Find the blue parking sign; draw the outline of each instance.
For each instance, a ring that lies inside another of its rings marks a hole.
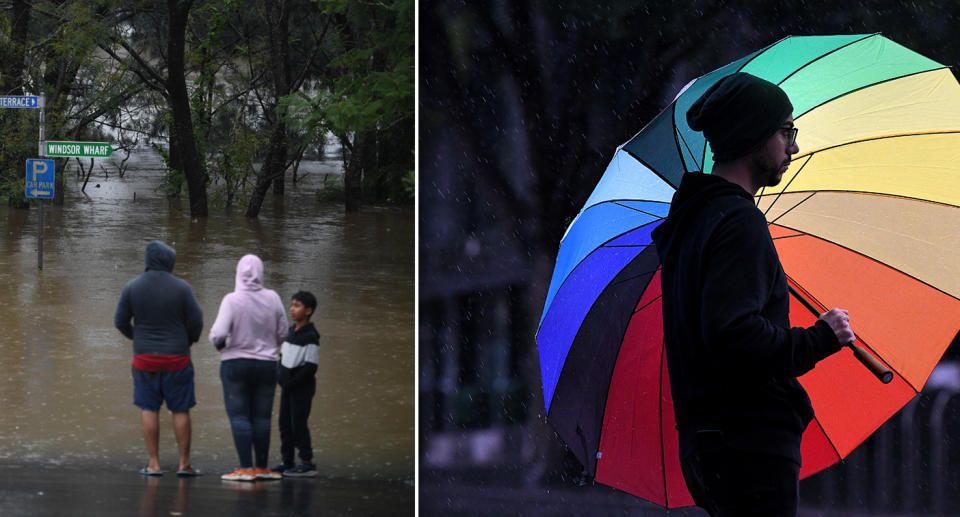
[[[26,162],[26,178],[25,187],[26,197],[31,198],[52,199],[54,196],[55,172],[55,164],[54,160],[39,159],[28,159]]]

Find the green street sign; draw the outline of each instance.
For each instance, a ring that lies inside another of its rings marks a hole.
[[[75,142],[53,141],[47,141],[45,144],[45,156],[52,157],[107,157],[111,155],[113,151],[112,144],[103,142]]]

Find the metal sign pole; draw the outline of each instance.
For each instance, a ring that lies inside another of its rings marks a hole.
[[[41,93],[38,100],[39,108],[39,135],[38,148],[39,156],[43,157],[46,156],[44,142],[45,137],[44,133],[45,109],[45,94]]]
[[[45,157],[44,135],[45,93],[41,93],[38,100],[39,108],[39,135],[38,150],[41,157]],[[39,199],[39,221],[38,244],[38,270],[42,271],[43,267],[43,244],[44,222],[43,212],[44,204],[43,199]]]
[[[38,270],[42,271],[43,267],[43,245],[44,223],[44,213],[43,209],[45,204],[43,199],[39,199],[39,221],[38,244]]]

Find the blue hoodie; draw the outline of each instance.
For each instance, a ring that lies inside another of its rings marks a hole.
[[[161,241],[152,241],[147,245],[145,253],[145,272],[129,282],[123,288],[115,314],[115,327],[125,336],[133,340],[134,355],[151,354],[189,356],[191,344],[199,340],[203,327],[202,312],[190,286],[183,280],[172,275],[176,257],[175,251]]]

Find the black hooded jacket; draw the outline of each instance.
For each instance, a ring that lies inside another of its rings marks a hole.
[[[662,265],[664,339],[682,459],[698,448],[697,431],[719,430],[727,447],[782,455],[800,463],[800,439],[814,414],[808,396],[796,378],[841,347],[831,327],[821,320],[808,329],[789,327],[789,297],[786,278],[763,215],[745,189],[718,176],[688,172],[674,196],[667,219],[652,234]]]

